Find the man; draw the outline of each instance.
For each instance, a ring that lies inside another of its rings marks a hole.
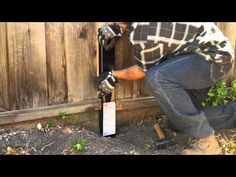
[[[119,79],[132,80],[141,79],[145,77],[148,85],[160,106],[173,126],[178,130],[198,139],[191,149],[184,149],[181,154],[192,155],[196,154],[203,155],[220,154],[221,150],[214,134],[214,129],[223,129],[236,127],[236,103],[214,107],[212,106],[202,108],[201,104],[207,94],[209,88],[225,77],[232,67],[234,53],[228,40],[217,27],[214,23],[206,23],[162,22],[134,22],[127,26],[122,23],[115,23],[102,26],[99,30],[98,36],[101,44],[108,50],[114,46],[115,40],[121,36],[124,30],[129,29],[130,31],[129,39],[133,47],[137,64],[126,69],[107,72],[98,77],[97,88],[103,94],[107,94],[111,93]]]

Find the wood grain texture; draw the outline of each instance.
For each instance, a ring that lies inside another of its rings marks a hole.
[[[7,39],[8,43],[9,63],[9,76],[10,108],[14,110],[15,109],[22,109],[42,106],[47,105],[47,87],[46,64],[46,57],[45,34],[45,27],[44,23],[7,23]]]
[[[47,74],[48,96],[48,104],[50,105],[54,104],[63,103],[67,101],[67,93],[66,72],[66,67],[65,54],[64,33],[64,24],[62,23],[46,23],[45,30],[46,28],[46,44],[47,66]]]
[[[96,76],[97,70],[96,66],[97,52],[97,47],[96,42],[97,38],[97,34],[95,29],[96,27],[95,23],[79,23],[64,23],[65,34],[65,38],[66,60],[67,73],[68,95],[68,100],[69,102],[82,100],[93,99],[97,97],[96,91],[94,87],[94,79]]]
[[[89,112],[93,112],[101,109],[101,105],[100,100],[90,100],[92,101],[76,102],[72,104],[67,104],[55,105],[34,109],[29,109],[12,111],[4,113],[0,113],[0,125],[12,123],[16,123],[20,122],[37,120],[39,119],[43,119],[51,117],[55,117],[59,115],[59,111],[62,109],[66,111],[67,114],[80,113]]]
[[[11,127],[15,127],[20,128],[25,127],[22,125],[32,125],[34,128],[38,122],[43,122],[43,120],[47,120],[50,118],[57,118],[60,110],[63,109],[69,114],[78,114],[78,122],[80,125],[84,125],[89,127],[93,130],[98,130],[98,122],[99,110],[101,110],[101,106],[100,99],[95,100],[81,101],[77,102],[57,105],[47,106],[39,108],[34,108],[19,110],[5,112],[0,114],[0,126],[2,127],[6,126]],[[163,114],[159,106],[155,102],[153,97],[149,97],[145,98],[125,99],[117,101],[117,126],[136,122],[141,120],[145,118],[150,118],[159,115]],[[96,127],[92,126],[96,124]]]
[[[227,22],[218,22],[217,24],[224,34],[225,36],[229,38],[229,40],[231,43],[234,50],[235,52],[236,48],[236,23],[234,22],[229,23]],[[228,78],[227,79],[228,82],[231,82],[235,77],[236,69],[235,62],[232,70],[229,74]]]
[[[134,63],[133,51],[131,45],[128,40],[128,34],[126,33],[124,33],[123,37],[120,39],[119,40],[116,45],[116,49],[115,53],[116,61],[115,69],[117,70],[124,69],[133,65]],[[133,97],[133,85],[134,81],[131,81],[121,80],[116,88],[116,99],[131,98]]]
[[[8,75],[7,54],[7,49],[6,32],[6,24],[4,23],[0,23],[0,112],[5,110],[9,110],[8,92]]]
[[[116,89],[116,99],[130,98],[134,98],[146,96],[152,95],[151,94],[145,83],[144,79],[140,80],[134,81],[126,81],[124,80],[120,81],[120,82]],[[129,38],[128,33],[124,33],[123,37],[119,40],[116,46],[116,70],[128,68],[129,67],[136,64],[134,57],[133,48],[132,50],[132,45],[129,41],[128,36]]]

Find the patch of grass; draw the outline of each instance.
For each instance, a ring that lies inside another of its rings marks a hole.
[[[67,112],[63,109],[62,108],[59,112],[59,118],[66,122],[67,123],[72,124],[76,123],[76,122],[78,118],[76,114],[67,114]]]
[[[55,126],[55,123],[53,119],[49,119],[47,123],[48,127],[50,128]]]
[[[69,116],[68,114],[67,123],[71,123],[72,124],[76,123],[76,122],[78,118],[76,114],[70,114]]]
[[[66,114],[67,114],[65,110],[64,109],[60,109],[62,110],[59,110],[59,116],[62,120],[66,119]]]

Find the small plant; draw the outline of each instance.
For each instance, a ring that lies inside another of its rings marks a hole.
[[[140,153],[134,149],[135,150],[130,151],[129,154],[132,155],[140,155]]]
[[[81,152],[85,150],[86,146],[86,140],[81,138],[79,141],[75,142],[72,146],[72,151],[77,152]]]
[[[59,112],[59,115],[60,119],[64,120],[67,124],[68,123],[72,124],[76,123],[77,117],[77,115],[75,114],[67,114],[67,112],[63,109],[62,108]]]
[[[232,100],[236,100],[236,79],[232,81],[231,86],[231,87],[230,91]]]
[[[50,128],[55,126],[55,122],[51,119],[49,119],[47,123],[48,127]]]
[[[66,120],[66,111],[64,109],[60,109],[62,110],[59,110],[59,117],[64,120],[65,118]]]
[[[227,87],[226,82],[222,80],[222,81],[219,82],[209,90],[209,91],[206,98],[205,99],[202,104],[204,106],[209,106],[209,105],[213,106],[224,105],[228,103],[232,102],[236,100],[236,79],[234,79],[231,84]]]
[[[67,123],[71,123],[72,124],[76,123],[77,117],[77,115],[75,114],[70,114],[72,115],[68,115],[67,118]]]

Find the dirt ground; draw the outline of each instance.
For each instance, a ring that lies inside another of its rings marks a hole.
[[[165,118],[152,118],[133,124],[126,126],[118,126],[116,136],[112,137],[102,137],[99,133],[91,131],[77,125],[56,125],[49,128],[48,125],[32,129],[16,129],[8,130],[0,129],[0,154],[11,155],[75,155],[73,154],[80,155],[178,155],[184,147],[188,147],[191,140],[190,138],[180,133],[172,131],[169,127]],[[217,137],[223,150],[223,154],[236,154],[236,129],[231,130],[217,131]],[[152,125],[159,123],[163,129],[169,144],[167,147],[158,148],[157,144],[159,141],[155,130]]]

